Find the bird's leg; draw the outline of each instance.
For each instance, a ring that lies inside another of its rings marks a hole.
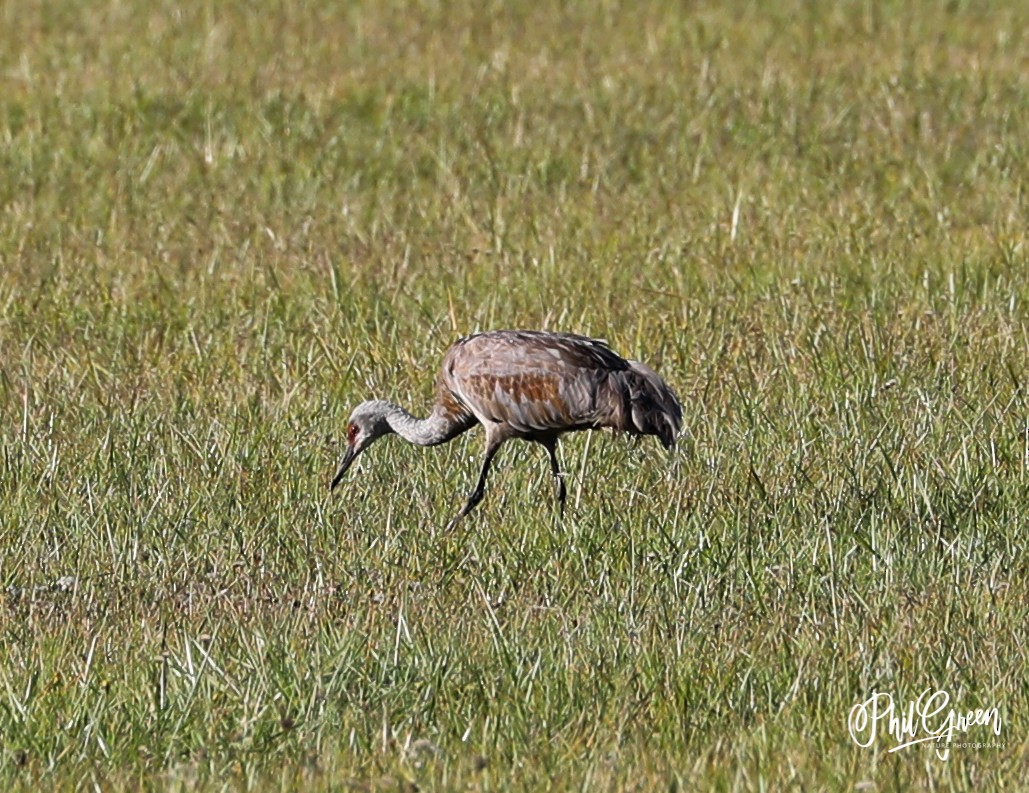
[[[560,471],[558,461],[556,455],[556,439],[546,442],[542,442],[547,450],[552,474],[556,481],[558,489],[557,497],[560,515],[563,517],[566,497],[566,488],[563,477]]]
[[[448,530],[453,529],[459,521],[471,511],[482,499],[484,495],[486,481],[492,460],[496,453],[502,441],[498,442],[492,440],[488,440],[487,448],[477,484],[473,492],[469,495],[465,504],[458,514],[448,524]]]

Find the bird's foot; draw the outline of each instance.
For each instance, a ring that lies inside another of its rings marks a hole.
[[[564,513],[567,493],[565,484],[563,479],[560,475],[556,477],[558,490],[557,496],[559,517],[563,517]]]
[[[463,518],[482,500],[484,493],[483,489],[479,489],[470,494],[464,506],[454,518],[447,524],[446,531],[451,532]]]
[[[457,526],[460,522],[463,515],[459,514],[454,517],[447,523],[443,533],[449,533],[453,531]]]

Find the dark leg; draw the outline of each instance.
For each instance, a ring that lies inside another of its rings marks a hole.
[[[492,460],[502,442],[494,442],[488,438],[486,454],[482,466],[477,484],[473,492],[469,495],[465,504],[458,514],[448,523],[448,530],[453,528],[465,516],[482,500],[484,494],[486,481]]]
[[[548,452],[552,474],[556,481],[558,489],[557,499],[559,504],[559,511],[561,516],[563,516],[566,497],[566,489],[556,456],[556,439],[548,442],[542,442]]]

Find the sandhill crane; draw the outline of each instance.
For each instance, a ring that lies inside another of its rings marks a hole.
[[[377,400],[363,402],[352,413],[346,429],[347,448],[330,488],[335,489],[354,460],[377,439],[392,432],[421,447],[445,443],[479,423],[485,428],[486,449],[477,485],[450,526],[469,513],[482,499],[490,465],[500,446],[508,439],[519,438],[539,443],[547,450],[562,514],[566,493],[555,452],[559,436],[566,432],[604,428],[636,435],[657,435],[667,450],[672,448],[681,426],[682,408],[673,390],[654,371],[642,363],[626,360],[611,350],[605,341],[574,334],[504,329],[472,335],[458,340],[446,353],[437,382],[435,404],[428,418],[418,419],[393,402]]]

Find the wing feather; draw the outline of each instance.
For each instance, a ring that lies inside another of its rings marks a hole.
[[[622,358],[602,340],[574,334],[511,330],[482,333],[463,338],[452,346],[444,361],[442,381],[475,418],[512,434],[529,437],[604,426],[639,434],[660,434],[666,446],[677,430],[681,412],[676,397],[652,370]]]
[[[574,334],[527,331],[496,331],[465,337],[452,347],[443,366],[449,386],[480,420],[508,424],[516,434],[549,433],[597,425],[597,389],[608,373],[628,370],[629,364],[609,348],[604,341]]]

